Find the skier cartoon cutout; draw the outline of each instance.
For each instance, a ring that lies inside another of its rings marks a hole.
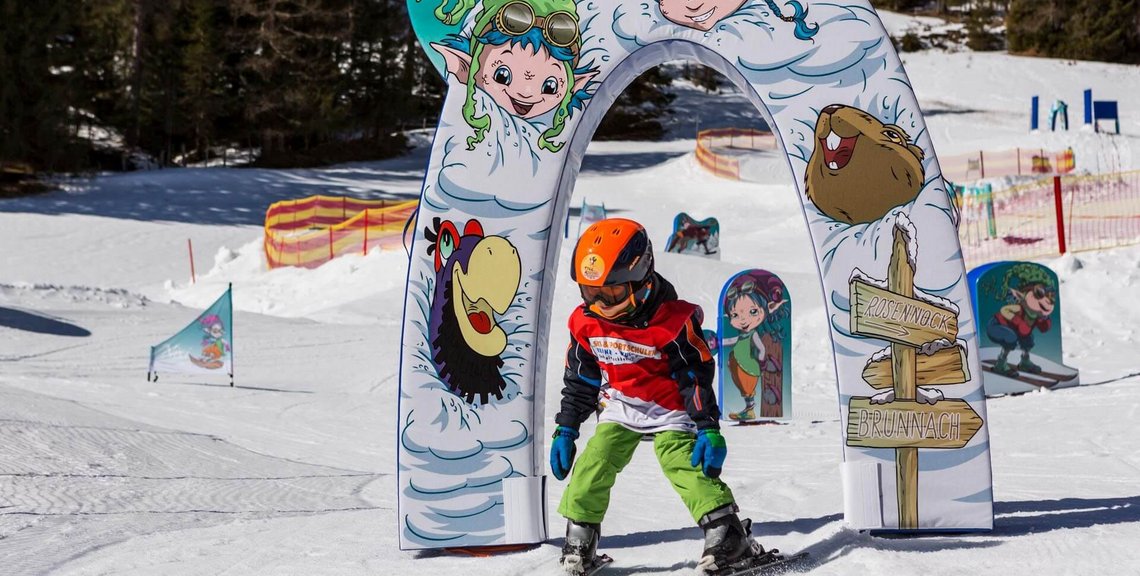
[[[217,314],[209,314],[199,321],[204,334],[201,343],[202,349],[200,358],[190,356],[193,363],[201,367],[209,369],[217,369],[223,367],[226,354],[232,349],[226,340],[225,327],[223,322]]]
[[[1043,269],[1031,264],[1019,264],[1009,270],[1004,278],[1002,293],[1007,295],[1009,302],[989,319],[986,334],[990,340],[1002,348],[993,367],[994,372],[1015,378],[1021,372],[1041,374],[1042,368],[1031,361],[1030,352],[1035,343],[1033,333],[1035,329],[1043,334],[1052,328],[1051,316],[1056,306],[1056,287],[1052,279]],[[1016,347],[1021,349],[1020,361],[1015,367],[1009,363],[1008,356]]]
[[[476,89],[486,92],[498,106],[512,115],[531,121],[553,112],[550,124],[539,136],[539,147],[552,152],[558,152],[564,144],[554,142],[575,110],[580,109],[591,96],[586,87],[598,73],[598,68],[580,63],[581,37],[575,3],[571,0],[486,0],[476,18],[471,36],[456,35],[430,46],[444,57],[447,71],[466,85],[466,99],[462,108],[464,120],[475,132],[467,140],[468,151],[484,140],[492,118],[476,112]]]

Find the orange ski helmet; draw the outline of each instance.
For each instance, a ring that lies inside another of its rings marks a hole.
[[[652,280],[654,269],[652,246],[646,231],[638,222],[621,218],[610,218],[592,224],[577,241],[572,257],[571,278],[578,283],[584,301],[591,311],[606,318],[613,319],[625,316],[633,312],[652,293]]]

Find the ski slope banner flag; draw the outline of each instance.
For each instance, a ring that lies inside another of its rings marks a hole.
[[[221,374],[233,376],[232,363],[233,354],[232,343],[232,286],[190,324],[173,336],[151,348],[149,372],[156,375],[160,372],[190,374]]]

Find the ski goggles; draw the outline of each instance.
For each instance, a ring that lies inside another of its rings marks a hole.
[[[756,292],[756,282],[750,280],[738,285],[734,285],[728,289],[725,296],[727,301],[733,299],[741,295]]]
[[[528,4],[520,0],[516,0],[505,5],[495,16],[495,24],[498,30],[510,36],[521,36],[526,34],[533,28],[537,26],[542,30],[543,37],[552,45],[563,48],[573,47],[579,39],[579,27],[577,19],[570,13],[565,11],[557,11],[545,16],[536,16],[532,7]]]
[[[608,307],[614,306],[629,299],[631,295],[631,289],[629,283],[624,283],[619,285],[599,286],[593,286],[579,285],[582,298],[587,303],[601,302]]]
[[[1055,300],[1056,294],[1054,289],[1048,288],[1040,285],[1035,287],[1032,291],[1033,295],[1038,299],[1042,299],[1047,298],[1051,300]]]

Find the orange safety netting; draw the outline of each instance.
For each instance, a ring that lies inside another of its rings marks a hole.
[[[696,160],[705,168],[719,176],[731,179],[740,179],[740,166],[739,159],[727,154],[714,152],[715,148],[734,150],[760,150],[773,149],[777,146],[775,136],[770,132],[751,129],[723,128],[698,131],[696,147]]]
[[[967,266],[971,268],[989,262],[1057,256],[1062,253],[1102,249],[1140,243],[1140,171],[1087,176],[1060,176],[990,193],[983,187],[968,187],[961,197],[962,218],[959,234]]]
[[[418,200],[366,200],[318,195],[296,200],[283,201],[272,204],[267,211],[265,220],[264,249],[269,267],[292,266],[314,268],[338,256],[351,253],[364,254],[374,247],[389,248],[403,245],[403,234],[407,224],[418,206]]]

